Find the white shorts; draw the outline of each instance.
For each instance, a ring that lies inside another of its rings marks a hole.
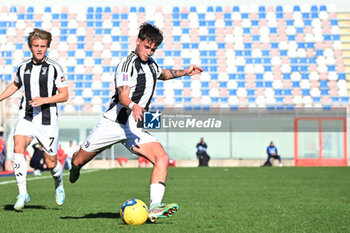
[[[51,156],[57,155],[58,146],[59,140],[58,141],[59,135],[59,129],[58,125],[43,125],[39,123],[34,123],[29,121],[22,118],[18,120],[13,135],[22,135],[27,137],[36,138],[42,144],[44,151],[49,155],[53,155]]]
[[[131,113],[129,119],[126,124],[127,125],[120,124],[109,119],[103,117],[95,127],[90,132],[88,136],[82,145],[82,149],[88,152],[99,152],[105,149],[110,147],[114,144],[121,142],[126,148],[132,152],[132,147],[141,144],[152,142],[157,142],[156,138],[141,128],[137,128],[136,123]]]

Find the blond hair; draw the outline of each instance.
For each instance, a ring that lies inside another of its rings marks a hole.
[[[32,44],[32,43],[34,39],[38,39],[47,40],[47,46],[50,47],[50,44],[52,40],[52,36],[51,33],[46,31],[36,28],[32,31],[34,32],[29,33],[28,40],[28,45],[30,49]]]

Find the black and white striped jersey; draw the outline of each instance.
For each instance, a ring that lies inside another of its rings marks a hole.
[[[132,101],[138,104],[145,109],[148,110],[150,105],[156,84],[157,79],[161,76],[161,69],[155,62],[151,57],[147,62],[142,62],[140,58],[132,51],[127,57],[123,58],[116,68],[114,79],[116,88],[114,96],[112,97],[109,109],[104,113],[104,117],[109,119],[120,123],[125,124],[132,110],[127,107],[122,106],[119,102],[117,88],[121,86],[131,86],[129,97]]]
[[[30,100],[35,97],[50,97],[55,95],[57,91],[57,88],[68,87],[63,68],[56,62],[51,59],[47,58],[42,63],[38,64],[33,63],[32,59],[25,60],[18,67],[15,79],[15,83],[19,83],[23,92],[20,104],[19,112],[19,116],[29,121],[40,123],[44,125],[48,125],[57,124],[57,107],[55,103],[51,104],[47,104],[37,107],[32,107],[29,103]]]

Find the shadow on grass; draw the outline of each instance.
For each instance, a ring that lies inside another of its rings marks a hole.
[[[115,219],[116,218],[120,218],[120,213],[114,213],[108,212],[104,213],[100,212],[101,213],[93,213],[87,214],[83,216],[79,217],[80,216],[69,216],[61,217],[61,219],[84,219],[101,218],[111,218]]]
[[[25,204],[24,209],[35,209],[50,210],[58,210],[58,208],[47,208],[46,206],[38,205],[26,205]],[[13,204],[6,204],[8,205],[4,205],[4,210],[7,211],[15,211],[14,206],[13,208]]]

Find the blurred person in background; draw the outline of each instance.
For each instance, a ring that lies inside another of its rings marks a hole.
[[[196,154],[199,161],[199,166],[208,166],[209,160],[210,160],[210,156],[207,153],[207,145],[204,141],[204,138],[201,138],[199,143],[196,146],[197,150]]]

